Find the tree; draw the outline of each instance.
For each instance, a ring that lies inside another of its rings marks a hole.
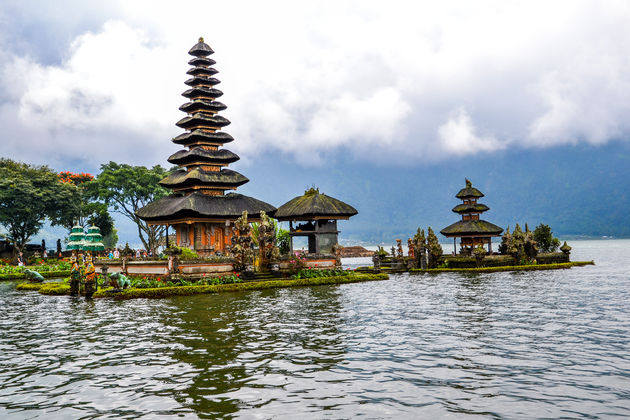
[[[164,233],[165,226],[149,225],[136,215],[136,211],[154,201],[167,195],[169,191],[158,184],[159,181],[168,175],[168,171],[159,165],[149,168],[142,166],[133,166],[125,164],[111,162],[101,165],[101,171],[91,185],[90,190],[92,197],[100,200],[115,211],[130,219],[137,225],[139,237],[146,249],[155,252]]]
[[[61,182],[57,174],[46,166],[35,166],[7,159],[0,159],[0,224],[7,232],[6,237],[14,246],[16,251],[23,251],[25,245],[42,227],[44,221],[48,218],[53,225],[58,225],[63,215],[76,207],[77,198],[77,192],[76,188],[68,184]]]
[[[429,254],[429,267],[433,268],[437,267],[438,259],[442,256],[443,252],[441,245],[440,245],[437,237],[431,227],[429,227],[427,233],[427,247]]]
[[[553,237],[553,233],[550,226],[540,223],[535,229],[533,233],[533,237],[537,244],[541,252],[555,252],[560,246],[560,242],[558,238]]]
[[[524,233],[518,223],[514,230],[510,238],[509,231],[504,237],[509,237],[509,242],[507,242],[507,253],[511,254],[517,264],[531,263],[535,258],[538,252],[538,248],[536,242],[534,241],[532,232],[528,228],[527,226]]]
[[[116,245],[118,239],[114,225],[114,221],[109,212],[106,204],[100,202],[94,201],[97,194],[96,185],[94,181],[94,176],[88,173],[73,173],[69,171],[63,171],[58,174],[61,182],[73,186],[77,189],[77,193],[78,199],[75,206],[67,209],[67,211],[60,215],[58,223],[70,230],[76,221],[83,226],[92,224],[99,227],[104,243],[106,247],[112,247]]]
[[[94,213],[89,217],[87,221],[89,225],[94,225],[100,228],[100,232],[103,237],[102,242],[106,248],[113,248],[117,245],[118,239],[117,231],[114,227],[114,221],[105,205],[100,203],[94,203],[99,205],[100,207],[96,209]]]
[[[414,246],[414,254],[416,261],[418,267],[422,267],[422,260],[425,256],[426,251],[427,247],[426,244],[425,233],[423,229],[418,228],[413,240]]]
[[[505,255],[510,254],[511,254],[510,248],[512,244],[512,234],[511,236],[509,225],[504,232],[502,236],[502,240],[501,243],[498,248],[500,253]]]

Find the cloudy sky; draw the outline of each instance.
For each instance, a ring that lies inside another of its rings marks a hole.
[[[311,167],[320,165],[330,156],[343,153],[365,163],[432,163],[507,150],[581,144],[599,145],[630,138],[630,1],[503,1],[393,2],[371,1],[265,2],[53,1],[3,0],[0,4],[0,121],[3,156],[50,165],[56,169],[93,170],[107,160],[147,165],[166,164],[165,158],[178,149],[168,140],[182,131],[173,124],[184,115],[176,108],[186,101],[180,94],[186,89],[188,50],[201,35],[213,47],[227,111],[222,114],[233,122],[227,129],[237,140],[229,147],[241,155],[245,167],[260,155],[280,155]]]

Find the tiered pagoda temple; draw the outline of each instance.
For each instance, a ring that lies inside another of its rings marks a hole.
[[[321,193],[315,188],[311,188],[302,196],[296,197],[279,207],[274,216],[278,221],[289,221],[290,227],[289,234],[291,238],[291,253],[293,253],[293,238],[302,236],[308,239],[308,254],[333,254],[333,248],[338,242],[337,220],[346,220],[359,213],[355,208],[339,200]]]
[[[186,132],[174,138],[173,142],[186,148],[175,153],[168,158],[169,162],[181,167],[159,182],[161,185],[172,190],[172,194],[154,202],[137,211],[138,217],[152,225],[167,225],[176,228],[176,245],[194,249],[202,255],[225,251],[230,244],[231,232],[231,223],[241,216],[243,211],[248,211],[250,221],[256,221],[261,210],[273,214],[275,207],[258,199],[227,191],[236,189],[250,180],[236,171],[226,169],[228,165],[240,159],[236,154],[221,147],[235,139],[221,129],[231,122],[218,114],[227,107],[217,100],[223,93],[214,87],[220,83],[214,76],[218,71],[211,67],[217,63],[209,57],[214,51],[200,38],[198,43],[191,48],[189,54],[194,57],[188,62],[192,67],[187,73],[192,77],[185,82],[190,88],[181,95],[190,100],[178,108],[188,114],[175,124]]]
[[[487,245],[489,253],[492,253],[492,237],[501,236],[503,229],[500,227],[489,222],[480,219],[480,214],[489,210],[487,206],[478,202],[478,199],[484,196],[479,190],[473,187],[471,182],[466,178],[466,187],[462,189],[457,193],[456,197],[462,200],[462,204],[455,206],[452,211],[461,215],[462,220],[452,224],[440,231],[442,235],[453,238],[454,248],[454,252],[457,253],[456,242],[457,238],[460,238],[460,245],[463,252],[468,253],[477,247]]]

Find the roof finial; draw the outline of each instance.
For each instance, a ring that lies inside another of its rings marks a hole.
[[[466,178],[465,180],[466,184],[466,188],[471,188],[472,186],[472,185],[471,181]]]
[[[204,42],[204,38],[203,37],[199,37],[199,43],[203,43]]]

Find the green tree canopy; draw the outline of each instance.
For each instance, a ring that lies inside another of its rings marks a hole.
[[[69,171],[64,171],[59,173],[59,177],[63,183],[73,186],[77,189],[77,197],[76,205],[68,208],[59,215],[58,223],[70,230],[76,221],[82,226],[95,225],[99,228],[104,240],[107,238],[109,245],[108,247],[115,246],[118,238],[115,232],[113,219],[109,213],[106,203],[95,201],[97,198],[97,187],[93,176],[88,173],[73,173]]]
[[[91,196],[99,200],[117,212],[132,220],[138,226],[138,235],[145,248],[155,251],[164,232],[164,226],[149,225],[136,215],[136,211],[153,201],[167,195],[169,191],[158,184],[159,181],[168,175],[168,171],[159,165],[149,168],[142,166],[133,166],[125,164],[111,162],[101,165],[101,171],[89,187]]]
[[[557,250],[560,246],[560,242],[558,238],[553,237],[553,233],[550,226],[540,223],[535,229],[533,233],[533,238],[536,242],[541,252],[553,252]]]
[[[60,225],[64,215],[76,210],[78,194],[75,186],[61,182],[58,174],[46,166],[36,166],[7,159],[0,159],[0,224],[7,232],[6,236],[13,244],[18,251],[22,251],[25,245],[41,228],[44,221],[48,218],[53,225]]]

